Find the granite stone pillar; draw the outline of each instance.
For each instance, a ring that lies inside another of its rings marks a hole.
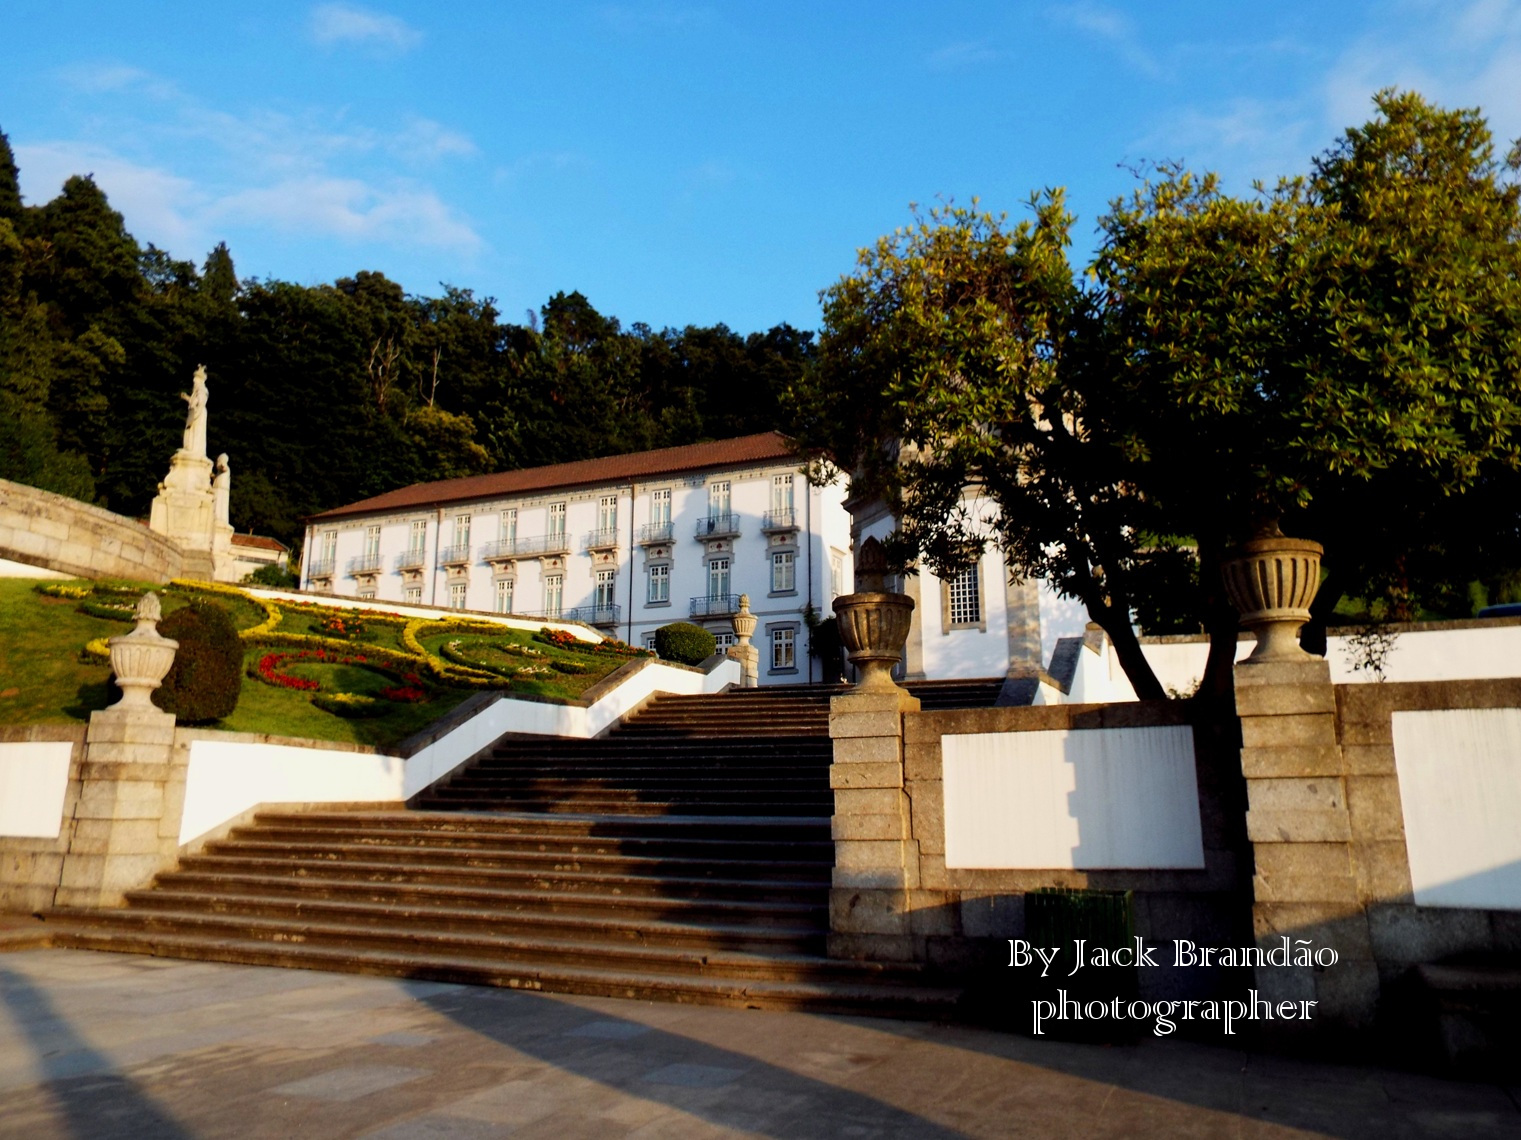
[[[1245,662],[1235,666],[1235,696],[1242,734],[1241,762],[1248,795],[1247,828],[1255,859],[1253,921],[1259,946],[1275,949],[1286,935],[1292,948],[1303,939],[1314,949],[1331,948],[1339,958],[1335,965],[1258,968],[1255,986],[1267,1000],[1316,1000],[1313,1022],[1275,1022],[1274,1029],[1365,1028],[1372,1022],[1379,994],[1379,981],[1353,846],[1353,830],[1348,805],[1346,765],[1337,732],[1336,702],[1326,661],[1305,655],[1302,660]]]

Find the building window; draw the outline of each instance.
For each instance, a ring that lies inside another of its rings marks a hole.
[[[410,525],[408,548],[408,553],[419,559],[423,556],[426,545],[427,522],[423,520],[413,520]]]
[[[773,476],[772,483],[771,508],[773,512],[791,512],[794,508],[794,476],[790,474]]]
[[[608,532],[617,530],[617,509],[618,501],[616,496],[604,496],[599,499],[598,510],[598,524],[597,529],[602,532]]]
[[[949,628],[980,626],[983,620],[980,592],[980,563],[976,563],[957,573],[946,585],[946,608]]]
[[[563,575],[547,575],[544,580],[545,617],[558,617],[562,614],[563,602]]]
[[[374,600],[376,597],[376,590],[373,587],[365,589],[358,590],[357,597],[361,600]]]
[[[501,511],[500,538],[503,542],[512,543],[517,540],[517,519],[518,513],[516,507]]]
[[[795,553],[791,551],[783,551],[772,554],[771,592],[794,592],[796,588],[795,583]]]
[[[730,561],[727,557],[710,560],[709,570],[708,597],[713,598],[724,597],[730,593]]]
[[[420,586],[409,586],[404,588],[403,595],[404,602],[408,604],[421,604],[422,596],[422,591]]]
[[[380,526],[370,526],[366,528],[365,545],[365,555],[366,561],[372,564],[378,560],[380,555],[381,530]]]
[[[652,652],[655,650],[656,635],[653,631],[642,635],[642,640],[643,648]]]
[[[731,485],[729,481],[721,481],[709,484],[709,518],[714,519],[726,517],[731,513]]]
[[[470,543],[471,515],[459,515],[454,518],[453,531],[453,545],[457,547],[468,548]]]
[[[843,556],[837,552],[832,552],[830,559],[831,589],[831,597],[837,597],[847,592],[844,581],[844,565]]]
[[[331,569],[336,559],[337,531],[328,531],[323,533],[319,562]]]
[[[672,519],[672,493],[670,488],[653,490],[651,498],[651,524],[657,526],[669,524]]]
[[[449,586],[449,606],[453,609],[463,610],[466,606],[466,591],[467,587],[465,583],[454,583]]]
[[[796,669],[795,646],[796,632],[794,628],[787,627],[771,630],[772,654],[771,669],[774,671],[792,669]]]
[[[736,638],[734,633],[730,632],[714,632],[715,652],[722,653],[736,644]]]
[[[647,602],[652,603],[668,603],[670,599],[670,567],[667,563],[648,566],[648,579]]]
[[[549,504],[548,513],[548,535],[557,538],[564,538],[566,531],[566,503]]]
[[[499,613],[512,613],[514,600],[514,581],[510,579],[498,579],[495,584],[495,611]]]
[[[599,610],[610,609],[615,603],[615,589],[616,571],[608,569],[596,571],[594,602],[595,608]]]

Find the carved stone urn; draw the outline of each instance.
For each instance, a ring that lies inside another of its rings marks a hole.
[[[1312,659],[1298,644],[1299,629],[1311,618],[1309,607],[1319,587],[1322,546],[1312,541],[1283,536],[1274,525],[1271,533],[1263,534],[1228,552],[1221,568],[1226,592],[1240,613],[1242,626],[1256,634],[1256,646],[1244,664],[1303,661]]]
[[[727,655],[740,663],[742,674],[741,686],[747,688],[758,687],[759,652],[750,642],[759,620],[751,613],[748,594],[741,594],[739,600],[739,609],[730,619],[737,643],[729,649]]]
[[[855,572],[857,592],[834,598],[833,607],[841,639],[859,673],[856,689],[862,691],[894,690],[898,687],[892,679],[891,670],[901,658],[910,627],[914,603],[910,596],[885,590],[886,560],[880,543],[874,537],[863,544],[856,561]]]
[[[123,696],[110,708],[125,710],[149,710],[160,712],[151,702],[151,693],[160,686],[173,664],[178,642],[158,635],[156,626],[162,615],[161,605],[155,593],[149,592],[141,598],[135,610],[136,626],[130,634],[109,639],[108,644],[112,667]]]

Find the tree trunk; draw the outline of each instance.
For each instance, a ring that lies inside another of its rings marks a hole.
[[[1140,700],[1166,700],[1168,696],[1144,654],[1129,618],[1128,612],[1112,606],[1090,606],[1089,611],[1095,622],[1103,628],[1113,644],[1120,664]]]
[[[1329,621],[1340,599],[1341,591],[1333,570],[1324,579],[1310,606],[1311,619],[1301,628],[1299,642],[1305,652],[1322,657],[1326,655],[1328,646],[1327,635]]]
[[[1233,672],[1237,651],[1239,631],[1239,615],[1226,594],[1221,573],[1222,554],[1221,543],[1201,539],[1199,543],[1199,565],[1200,587],[1204,597],[1204,618],[1209,647],[1205,669],[1196,695],[1204,699],[1233,702],[1234,688]]]

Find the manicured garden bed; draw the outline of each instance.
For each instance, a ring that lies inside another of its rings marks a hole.
[[[48,582],[0,578],[0,724],[82,721],[112,701],[105,641],[131,630],[131,607],[150,587],[159,593],[166,616],[193,601],[211,600],[227,609],[245,645],[245,672],[235,712],[211,726],[227,730],[390,745],[427,726],[473,693],[492,689],[550,699],[573,699],[639,652],[608,642],[599,646],[549,631],[518,630],[466,618],[415,619],[306,603],[269,602],[229,586],[179,582],[161,587],[134,583]]]

